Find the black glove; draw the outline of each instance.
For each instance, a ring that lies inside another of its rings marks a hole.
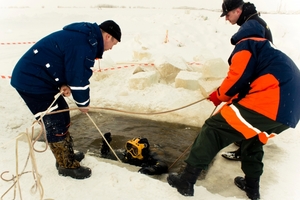
[[[151,165],[142,167],[138,172],[143,173],[141,174],[154,175],[160,175],[164,173],[167,173],[168,171],[168,167],[165,163],[161,162],[157,162],[155,165]]]
[[[108,153],[109,153],[110,149],[108,145],[105,141],[104,139],[102,139],[101,154],[101,155],[105,157]],[[104,134],[104,136],[106,140],[109,144],[112,140],[111,135],[111,134],[112,133],[108,132]]]
[[[156,172],[154,167],[153,166],[149,166],[147,167],[143,167],[137,172],[144,174],[151,175],[155,175]]]

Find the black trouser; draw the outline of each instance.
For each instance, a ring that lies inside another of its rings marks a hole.
[[[242,154],[241,161],[242,165],[241,167],[246,176],[255,178],[260,177],[263,172],[263,165],[262,161],[264,153],[263,148],[263,143],[261,143],[257,135],[254,137],[247,139],[241,133],[237,131],[228,124],[220,112],[205,121],[201,131],[194,142],[189,155],[186,161],[191,166],[203,169],[207,169],[209,164],[219,151],[230,144],[234,142],[243,140],[241,148]],[[238,104],[234,104],[241,114],[244,119],[245,119],[254,127],[269,134],[274,133],[278,134],[290,127],[274,121],[264,116],[250,110]]]
[[[47,138],[48,142],[50,143],[62,141],[64,138],[65,140],[65,134],[67,133],[69,125],[70,125],[70,117],[69,112],[63,112],[61,113],[46,115],[43,118],[43,122],[45,126]],[[46,111],[50,105],[51,105],[54,100],[54,96],[57,95],[53,93],[47,94],[31,94],[18,91],[18,92],[23,99],[30,110],[34,115],[37,115],[38,113]],[[70,108],[68,106],[68,105],[63,97],[64,96],[59,96],[59,97],[53,105],[52,107],[58,107],[53,110],[54,111],[61,110]],[[40,118],[40,116],[36,116],[36,120]]]

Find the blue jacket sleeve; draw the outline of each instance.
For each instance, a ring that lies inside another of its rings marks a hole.
[[[94,64],[94,55],[88,52],[92,52],[91,46],[87,45],[83,45],[79,46],[74,46],[71,50],[70,48],[67,52],[65,63],[65,69],[66,79],[69,86],[72,92],[72,95],[78,107],[85,107],[89,105],[90,101],[90,84],[89,80],[92,75],[92,68]]]

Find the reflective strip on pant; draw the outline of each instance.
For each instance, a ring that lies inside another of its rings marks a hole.
[[[259,138],[260,141],[264,144],[266,144],[269,138],[271,138],[277,135],[273,133],[270,134],[270,135],[265,132],[262,132],[258,134]]]
[[[268,138],[274,137],[275,135],[274,133],[270,134],[261,131],[255,127],[254,127],[244,119],[241,115],[239,110],[232,104],[229,106],[225,106],[220,110],[221,114],[229,125],[239,132],[247,139],[251,138],[257,135],[259,136],[259,140],[264,144],[266,144],[268,140]]]

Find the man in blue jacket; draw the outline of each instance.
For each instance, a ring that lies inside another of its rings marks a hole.
[[[234,180],[234,184],[241,189],[245,191],[247,196],[252,200],[260,199],[260,178],[263,173],[263,155],[264,157],[263,145],[267,143],[268,139],[280,133],[289,128],[295,128],[299,121],[300,117],[300,105],[299,107],[300,95],[299,91],[300,83],[300,73],[299,69],[291,59],[285,54],[279,50],[273,48],[271,42],[264,38],[265,34],[265,29],[260,23],[255,20],[247,20],[240,28],[237,33],[232,36],[231,42],[235,47],[228,60],[229,64],[229,69],[227,75],[219,87],[215,91],[210,94],[208,99],[217,106],[222,102],[227,102],[216,114],[207,119],[202,127],[201,131],[194,142],[189,155],[185,161],[188,165],[180,175],[170,174],[167,179],[168,183],[177,189],[182,195],[189,196],[194,196],[194,185],[202,170],[206,170],[213,159],[219,151],[233,142],[243,140],[241,147],[241,168],[244,172],[244,176],[237,176]]]
[[[13,71],[11,81],[11,85],[15,88],[37,120],[41,120],[44,127],[50,148],[56,159],[57,167],[59,175],[65,176],[69,176],[76,179],[83,179],[91,176],[91,170],[87,167],[80,166],[80,162],[84,155],[80,154],[74,154],[73,147],[73,142],[68,129],[70,125],[70,116],[69,112],[63,112],[44,116],[43,112],[47,110],[54,100],[57,93],[61,92],[62,96],[59,96],[49,110],[54,111],[68,109],[68,105],[63,96],[67,96],[71,94],[81,112],[85,113],[89,111],[90,95],[89,80],[92,75],[92,69],[96,58],[102,58],[103,52],[112,49],[114,45],[121,41],[121,31],[119,25],[110,19],[100,24],[84,22],[70,24],[66,26],[61,30],[53,33],[41,39],[26,52],[17,63]]]

